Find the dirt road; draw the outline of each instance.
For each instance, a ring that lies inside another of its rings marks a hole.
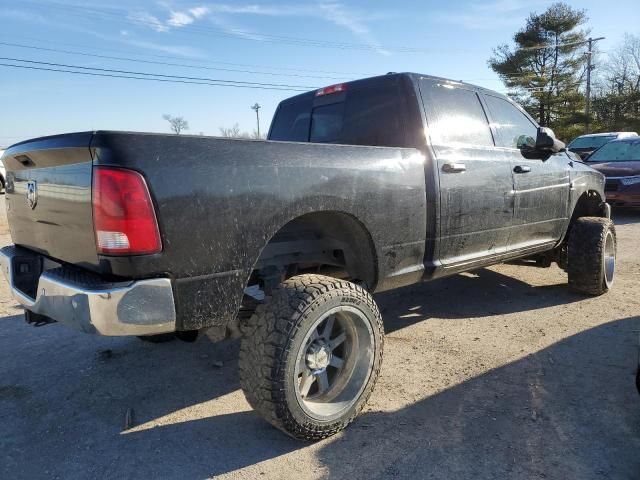
[[[383,371],[374,395],[362,417],[340,436],[312,445],[290,440],[252,413],[239,389],[236,371],[237,342],[212,343],[205,338],[194,345],[177,342],[153,346],[130,338],[111,339],[87,336],[56,325],[40,328],[28,327],[8,293],[5,281],[0,282],[0,446],[0,479],[172,478],[181,479],[230,478],[306,478],[561,479],[640,479],[640,398],[634,387],[640,313],[640,214],[616,213],[619,242],[618,276],[613,292],[600,298],[585,298],[567,291],[565,274],[557,268],[541,269],[517,265],[504,265],[376,296],[385,317],[387,339]],[[9,243],[4,213],[0,219],[0,244]],[[135,428],[124,431],[125,415],[130,407],[134,413]]]

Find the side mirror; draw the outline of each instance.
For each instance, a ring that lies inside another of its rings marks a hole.
[[[537,137],[535,140],[529,136],[523,135],[519,137],[517,145],[524,157],[528,159],[546,159],[553,154],[565,150],[566,146],[564,143],[556,139],[554,132],[549,128],[543,127],[539,127],[537,133]]]

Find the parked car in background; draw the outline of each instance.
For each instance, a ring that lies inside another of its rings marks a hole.
[[[611,141],[631,137],[636,137],[639,135],[635,132],[609,132],[607,133],[589,134],[580,136],[573,140],[568,146],[568,150],[577,154],[583,159],[587,157],[599,148]]]
[[[606,144],[586,159],[590,166],[604,174],[606,178],[605,191],[607,202],[613,206],[621,206],[640,207],[640,137],[630,137],[622,140],[616,140]]]
[[[3,193],[5,189],[6,175],[6,170],[3,162],[0,161],[0,193]],[[0,149],[0,158],[1,158],[5,151]]]

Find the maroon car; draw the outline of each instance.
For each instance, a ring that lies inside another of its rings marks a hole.
[[[605,175],[606,179],[605,190],[607,202],[613,206],[640,207],[640,137],[615,140],[606,144],[589,156],[586,160],[591,166]]]

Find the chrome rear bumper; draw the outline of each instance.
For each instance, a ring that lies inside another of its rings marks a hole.
[[[162,278],[114,283],[105,283],[93,274],[61,268],[46,269],[38,278],[35,299],[18,289],[14,281],[20,270],[20,258],[33,257],[35,253],[13,246],[0,249],[0,266],[10,286],[14,299],[26,309],[34,313],[45,316],[84,332],[108,336],[149,335],[171,332],[175,331],[176,317],[171,281],[166,278]]]

